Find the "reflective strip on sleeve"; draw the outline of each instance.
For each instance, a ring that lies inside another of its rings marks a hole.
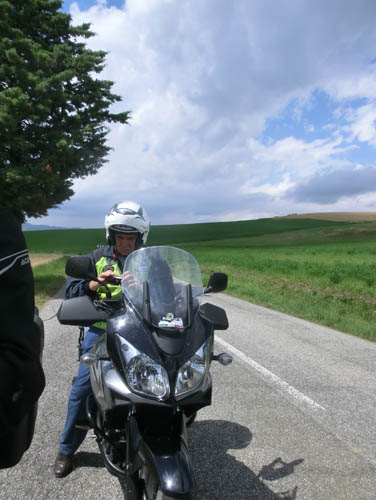
[[[28,250],[24,248],[24,250],[9,255],[0,259],[0,266],[5,265],[6,266],[2,268],[0,267],[0,276],[6,272],[12,267],[13,267],[20,258],[29,258]],[[12,262],[10,264],[6,265],[4,261],[8,260],[13,258]]]

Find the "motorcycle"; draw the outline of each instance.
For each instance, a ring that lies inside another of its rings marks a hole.
[[[122,292],[121,300],[112,298],[109,290],[105,301],[93,300],[86,295],[62,301],[57,316],[61,324],[85,327],[99,321],[107,321],[107,331],[98,341],[92,351],[81,356],[81,362],[91,366],[91,379],[92,393],[87,400],[87,418],[94,431],[104,463],[109,472],[119,478],[126,500],[191,500],[195,482],[188,449],[187,428],[194,420],[198,410],[211,404],[212,380],[209,369],[213,359],[224,365],[231,363],[232,357],[225,353],[213,355],[214,331],[228,329],[228,319],[223,309],[201,300],[205,293],[224,291],[227,286],[227,274],[213,273],[204,289],[198,263],[191,254],[174,247],[155,246],[137,249],[126,258],[121,282]],[[89,257],[76,256],[67,259],[66,275],[81,279],[97,280]]]

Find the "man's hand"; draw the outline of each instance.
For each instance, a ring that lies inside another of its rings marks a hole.
[[[114,278],[120,278],[120,276],[115,274],[112,270],[107,270],[103,272],[97,277],[98,281],[90,281],[89,283],[89,287],[91,291],[96,291],[102,286],[112,283]]]

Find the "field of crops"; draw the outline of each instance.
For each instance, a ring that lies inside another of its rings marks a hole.
[[[374,326],[376,319],[376,222],[360,222],[354,223],[308,219],[283,219],[275,218],[238,222],[152,227],[148,244],[168,244],[181,247],[195,255],[199,262],[205,281],[212,271],[223,271],[229,275],[228,293],[237,297],[372,340],[376,340],[376,330]],[[31,252],[74,254],[90,252],[97,244],[104,243],[104,229],[81,230],[32,231],[25,234]],[[53,263],[35,267],[36,280],[40,271],[45,266],[51,265],[55,275],[63,272],[63,261],[58,260]]]

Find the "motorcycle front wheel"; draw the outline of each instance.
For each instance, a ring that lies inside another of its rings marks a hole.
[[[133,498],[137,498],[140,500],[175,500],[175,498],[164,494],[157,483],[155,483],[155,486],[152,491],[146,489],[146,484],[143,482],[139,482],[143,484],[140,487],[139,493]],[[125,500],[129,500],[129,496],[127,492],[127,486],[125,480],[119,478],[119,480],[124,497]],[[183,497],[179,497],[180,500],[192,500],[192,495],[188,494]]]
[[[159,487],[158,486],[156,490],[151,497],[149,495],[145,489],[144,490],[142,496],[142,500],[177,500],[173,497],[166,495],[161,491]],[[183,497],[179,496],[179,500],[192,500],[192,495],[188,494]]]

